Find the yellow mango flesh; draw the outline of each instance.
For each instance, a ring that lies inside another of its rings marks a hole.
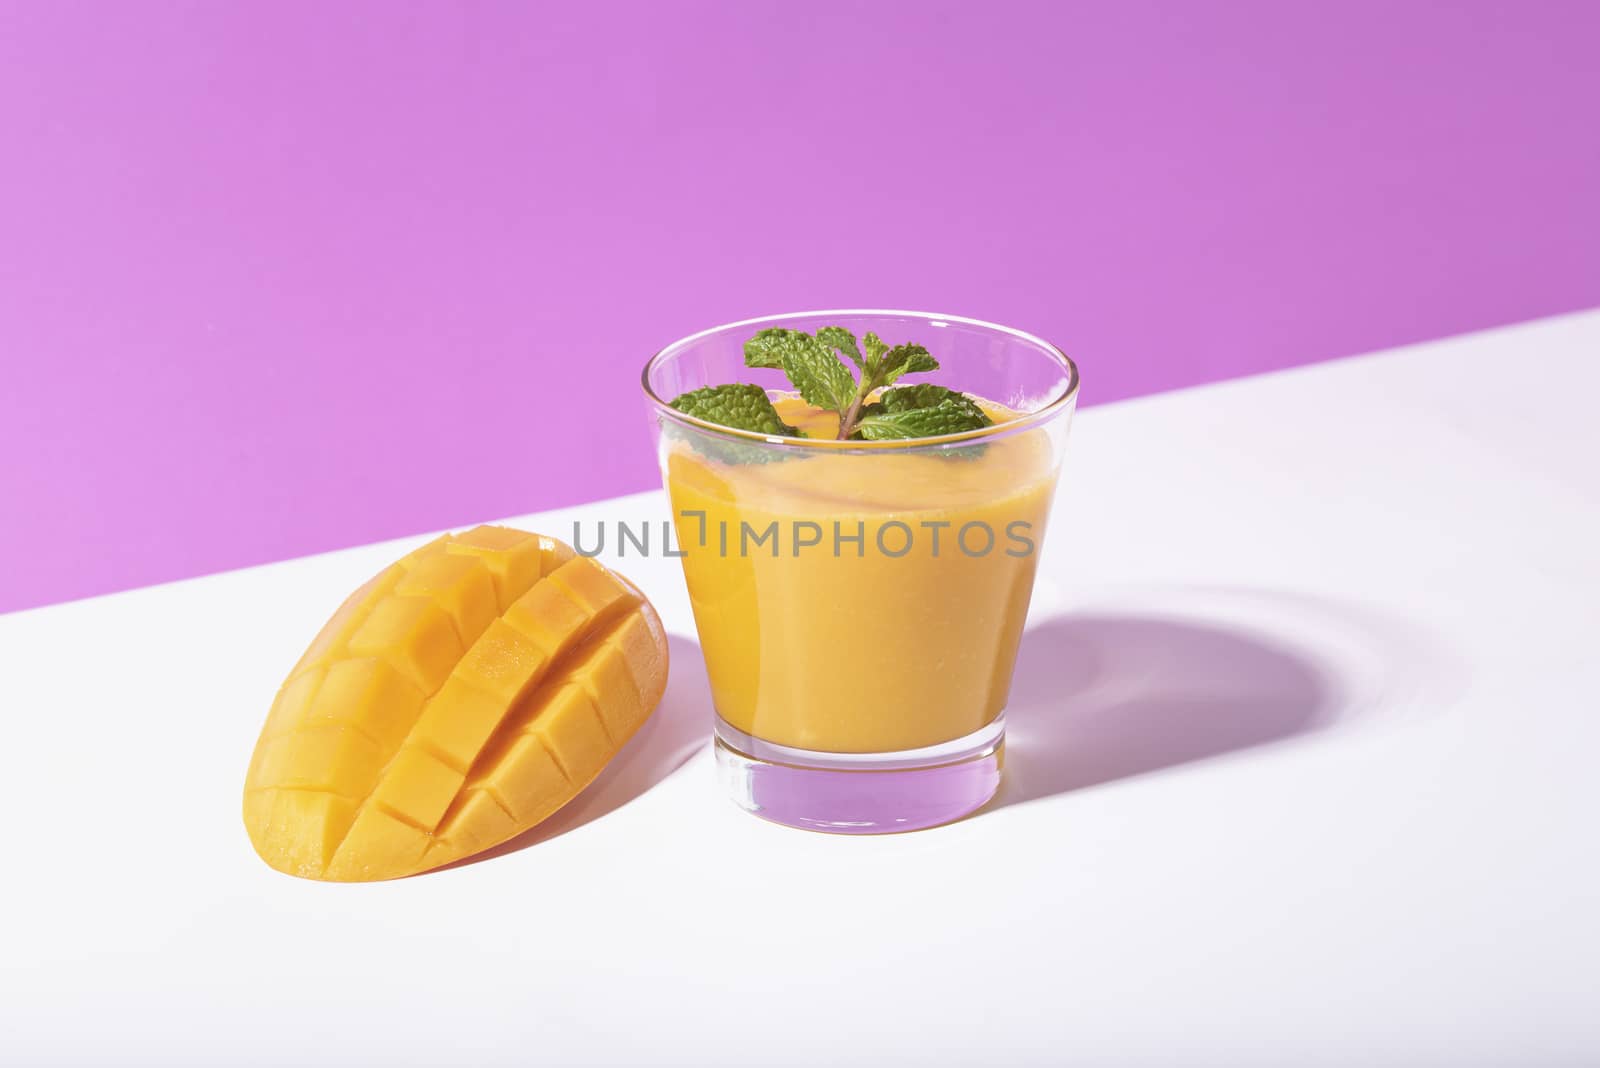
[[[546,819],[587,785],[654,710],[664,691],[668,666],[666,638],[653,608],[629,583],[559,541],[506,528],[486,526],[436,540],[397,562],[351,595],[318,634],[276,695],[251,761],[244,796],[244,820],[257,854],[277,870],[314,880],[361,881],[395,878],[438,867],[501,843]]]

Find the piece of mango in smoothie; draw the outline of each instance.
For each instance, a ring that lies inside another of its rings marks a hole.
[[[438,867],[501,843],[547,818],[585,787],[652,713],[664,692],[668,663],[666,638],[654,609],[629,582],[556,540],[502,527],[483,526],[436,540],[403,558],[352,594],[317,635],[276,696],[248,768],[243,817],[257,854],[277,870],[314,880],[361,881],[395,878]]]

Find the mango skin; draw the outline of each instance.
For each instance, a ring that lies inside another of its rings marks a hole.
[[[665,634],[651,605],[630,583],[554,539],[502,527],[482,526],[458,535],[447,535],[402,558],[352,594],[324,626],[278,691],[254,751],[246,779],[243,815],[253,846],[267,865],[297,877],[332,881],[373,881],[415,875],[490,848],[539,824],[587,786],[656,708],[667,684],[668,652]]]

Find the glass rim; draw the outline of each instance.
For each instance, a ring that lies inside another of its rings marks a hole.
[[[640,379],[643,392],[657,413],[682,425],[717,436],[784,449],[805,450],[832,449],[856,450],[901,449],[913,446],[963,444],[971,441],[1008,436],[1046,423],[1073,406],[1081,384],[1077,365],[1061,348],[1039,336],[1013,327],[959,315],[900,309],[825,309],[760,316],[716,325],[678,339],[658,350],[645,364]],[[685,347],[714,335],[739,328],[768,326],[792,320],[827,316],[865,316],[918,318],[979,328],[1027,343],[1055,360],[1067,375],[1066,387],[1042,406],[1003,423],[970,431],[914,438],[862,441],[791,438],[724,426],[689,415],[674,408],[654,391],[649,380],[653,369]]]

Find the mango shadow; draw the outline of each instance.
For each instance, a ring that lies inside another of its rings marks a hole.
[[[1025,633],[1007,711],[1006,772],[994,807],[1015,804],[1264,746],[1327,727],[1338,718],[1339,693],[1330,675],[1308,655],[1241,628],[1185,619],[1123,615],[1074,615],[1048,621]]]

